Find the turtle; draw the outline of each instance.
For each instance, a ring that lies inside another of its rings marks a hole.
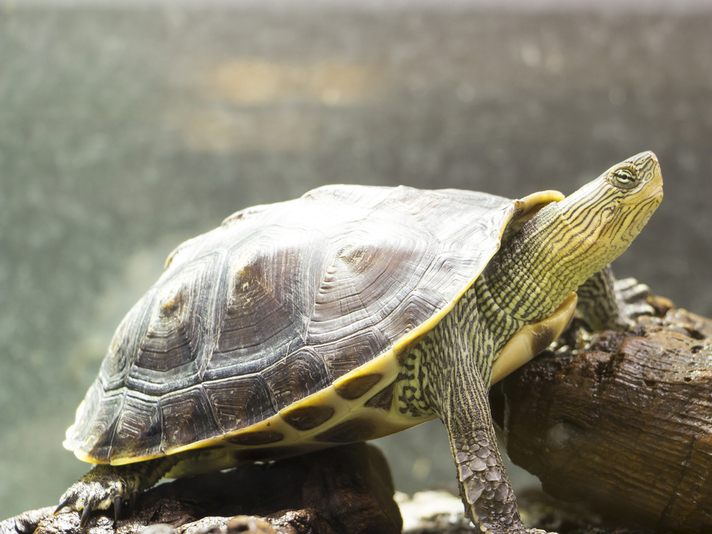
[[[80,513],[84,528],[93,510],[113,508],[118,519],[122,506],[163,477],[173,478],[382,437],[439,417],[447,432],[466,515],[486,533],[531,532],[521,522],[514,494],[498,451],[488,400],[488,388],[547,347],[570,322],[577,309],[594,325],[621,329],[628,323],[613,292],[609,263],[627,248],[662,200],[662,174],[655,154],[645,151],[614,166],[567,198],[557,191],[541,191],[516,200],[485,193],[453,189],[421,190],[409,187],[338,185],[319,187],[294,200],[243,209],[224,220],[220,227],[180,244],[168,257],[162,275],[119,324],[94,383],[77,409],[75,423],[68,428],[64,445],[80,459],[96,465],[62,496],[55,514],[66,508]]]

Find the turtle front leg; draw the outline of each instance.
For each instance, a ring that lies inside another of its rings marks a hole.
[[[542,533],[546,531],[526,528],[521,521],[515,495],[505,471],[495,436],[486,389],[479,375],[477,371],[473,375],[465,377],[446,391],[443,397],[440,416],[448,432],[452,455],[456,465],[461,497],[468,517],[486,534],[526,534]]]
[[[653,315],[656,311],[646,302],[650,291],[647,285],[638,283],[635,279],[631,278],[616,280],[609,265],[596,273],[577,289],[578,299],[577,312],[594,332],[608,329],[619,330],[626,330],[634,323],[634,319],[641,315]]]
[[[103,465],[96,465],[77,482],[68,489],[60,499],[60,503],[54,513],[59,513],[64,507],[81,513],[80,528],[86,526],[90,513],[94,510],[107,510],[113,503],[115,518],[118,519],[124,502],[128,500],[134,508],[139,494],[152,486],[166,474],[176,463],[177,459],[172,456],[119,466]]]

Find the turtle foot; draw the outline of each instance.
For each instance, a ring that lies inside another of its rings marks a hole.
[[[131,476],[130,472],[125,474],[126,469],[108,465],[97,465],[67,490],[61,498],[60,503],[54,513],[58,513],[65,508],[81,513],[80,527],[85,527],[93,510],[105,510],[113,505],[115,518],[118,519],[121,513],[123,503],[129,499],[133,507],[136,503],[141,484],[140,476]]]
[[[606,267],[595,274],[579,287],[577,291],[579,297],[577,310],[581,317],[592,331],[600,331],[609,329],[623,331],[632,328],[640,315],[655,315],[655,310],[648,301],[650,290],[648,286],[640,283],[634,278],[628,278],[616,280],[610,268]]]
[[[637,317],[644,315],[655,315],[655,309],[646,301],[651,293],[649,287],[645,284],[640,283],[634,278],[624,278],[626,279],[616,280],[614,285],[615,294],[618,301],[621,314],[626,322],[632,324]]]
[[[100,464],[95,466],[76,483],[69,488],[60,499],[60,503],[54,513],[58,513],[65,508],[81,513],[80,527],[84,527],[87,523],[91,512],[95,510],[105,510],[113,505],[115,518],[117,521],[121,513],[124,503],[128,500],[132,508],[136,507],[140,493],[151,487],[169,471],[177,463],[178,458],[173,455],[156,459],[118,466]]]

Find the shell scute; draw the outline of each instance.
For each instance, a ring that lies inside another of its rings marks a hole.
[[[364,406],[371,408],[379,409],[387,411],[391,409],[394,394],[395,382],[392,382],[391,384],[384,388],[365,403]]]
[[[111,450],[111,443],[117,422],[116,414],[120,412],[123,402],[123,394],[121,390],[106,393],[97,380],[89,389],[84,399],[77,409],[77,422],[82,424],[76,424],[67,431],[65,446],[72,450],[81,448],[86,443],[92,443],[93,454],[101,458],[108,458]],[[71,428],[76,428],[77,432],[70,432]]]
[[[356,376],[348,380],[343,381],[334,387],[339,396],[347,400],[354,400],[359,398],[364,395],[383,378],[383,375],[379,373],[370,373],[359,376]]]
[[[349,372],[374,359],[389,342],[385,335],[377,328],[373,327],[357,332],[350,336],[336,339],[331,342],[316,346],[315,349],[324,360],[334,380],[343,376]]]
[[[269,389],[263,377],[258,374],[229,377],[219,380],[204,383],[203,386],[222,433],[226,433],[238,429],[247,427],[269,417],[276,415]]]
[[[269,342],[272,338],[279,337],[290,339],[295,333],[296,329],[290,313],[277,296],[277,288],[273,288],[261,274],[263,268],[256,262],[241,269],[233,279],[232,290],[228,299],[226,311],[221,322],[217,353],[227,353],[246,349],[251,351],[256,347]]]
[[[367,247],[359,245],[355,247],[359,250],[360,260],[352,262],[343,260],[335,250],[334,260],[327,268],[314,303],[309,323],[309,344],[318,344],[337,338],[347,337],[379,322],[390,315],[415,286],[422,275],[424,267],[432,258],[420,258],[422,254],[433,255],[428,251],[420,251],[416,245],[412,247],[404,240],[386,236],[375,226],[367,233],[378,238],[371,237],[372,244]],[[351,239],[352,233],[343,235],[342,240]],[[366,238],[364,234],[353,238],[357,240]],[[337,245],[338,250],[343,250],[343,246]],[[348,253],[347,258],[353,257]]]
[[[276,404],[276,408],[280,410],[302,399],[327,387],[332,382],[330,374],[323,360],[313,349],[304,348],[289,354],[284,358],[265,370],[261,373],[271,392]]]
[[[252,432],[246,432],[225,438],[225,441],[239,445],[248,446],[256,446],[272,444],[282,441],[285,437],[280,431],[254,431]]]
[[[191,336],[184,312],[186,298],[184,294],[185,288],[179,287],[177,291],[171,293],[168,298],[160,299],[154,317],[149,324],[148,329],[141,341],[135,362],[137,366],[158,371],[167,371],[186,364],[194,360],[194,354],[190,346]]]
[[[118,327],[113,337],[101,366],[98,379],[95,385],[101,384],[101,389],[108,391],[113,391],[125,386],[132,365],[148,327],[148,319],[151,313],[151,307],[156,289],[152,289],[145,295],[133,307]]]
[[[121,409],[113,436],[107,435],[105,443],[111,447],[110,459],[121,458],[135,454],[155,455],[160,453],[163,436],[163,428],[161,422],[161,408],[160,401],[156,402],[152,399],[129,391],[124,397]]]
[[[192,441],[199,441],[210,438],[220,432],[219,425],[213,416],[211,404],[202,386],[196,386],[185,390],[177,391],[162,397],[160,401],[160,423],[159,434],[162,435],[161,450],[168,450],[179,447]]]
[[[314,405],[310,406],[300,406],[296,408],[282,411],[280,415],[286,422],[299,431],[306,431],[314,429],[327,421],[333,417],[336,411],[333,406],[325,405]]]
[[[376,426],[372,420],[367,418],[354,418],[338,424],[326,430],[315,437],[315,441],[342,444],[351,443],[368,440],[376,435]]]

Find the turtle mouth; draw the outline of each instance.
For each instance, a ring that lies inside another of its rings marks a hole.
[[[661,182],[656,184],[654,188],[648,196],[647,198],[650,199],[657,199],[659,203],[660,202],[662,201],[664,194],[662,184]]]
[[[654,184],[649,184],[650,189],[642,200],[638,200],[639,209],[650,209],[652,213],[659,205],[662,202],[664,194],[663,193],[662,180],[658,178]]]

